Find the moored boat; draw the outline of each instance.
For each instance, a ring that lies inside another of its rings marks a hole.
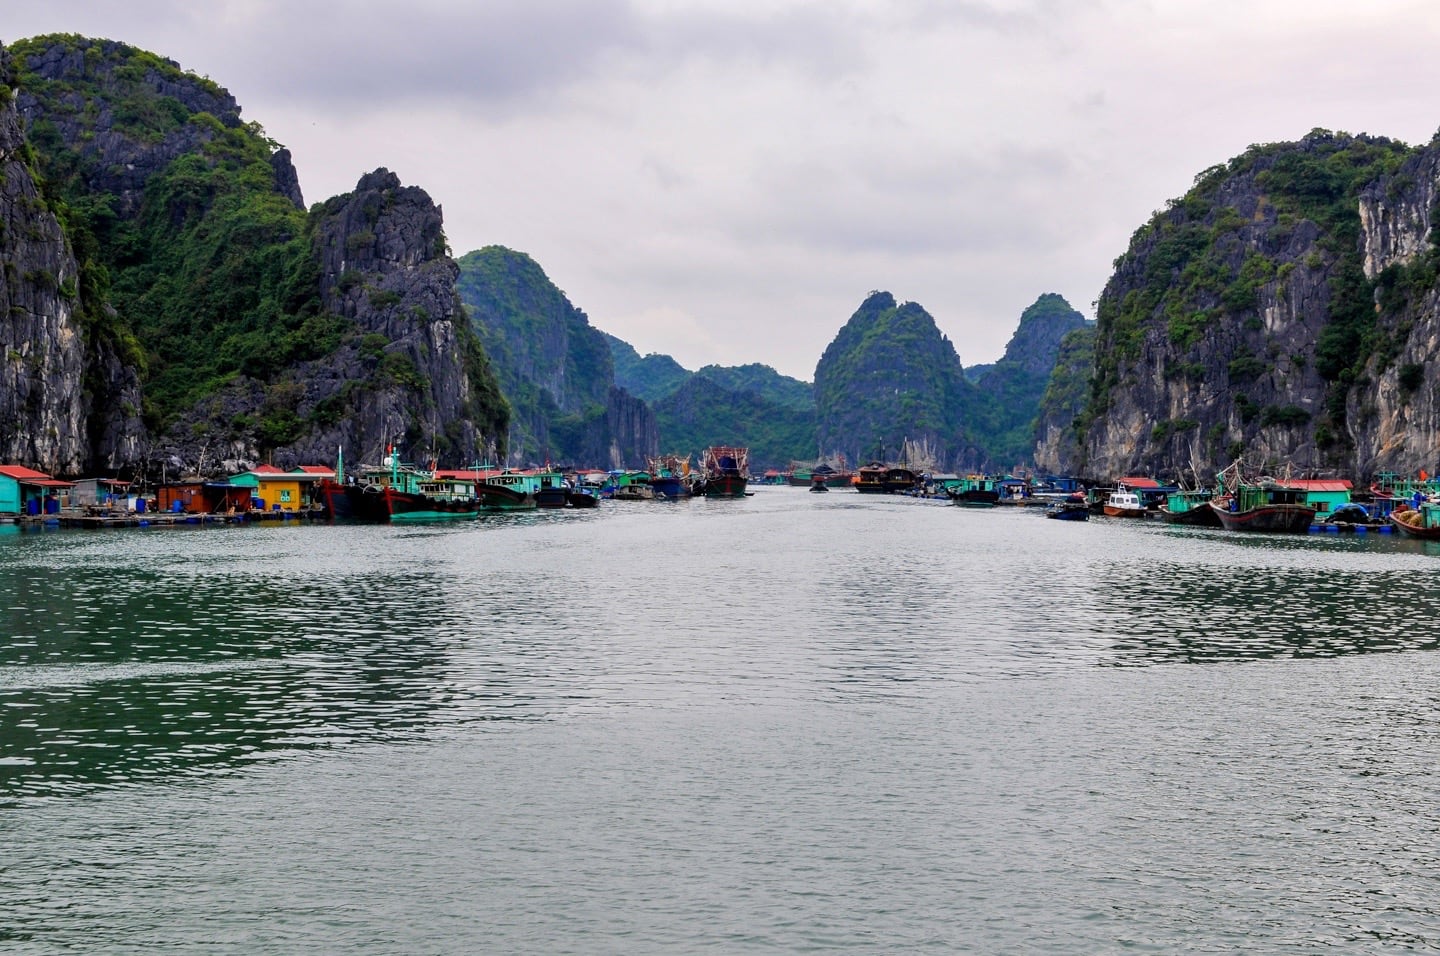
[[[1090,509],[1084,494],[1077,492],[1047,507],[1045,513],[1045,518],[1069,521],[1084,521],[1088,520]]]
[[[478,515],[481,506],[473,483],[441,476],[400,462],[392,451],[380,468],[362,468],[359,475],[350,482],[327,479],[321,480],[319,489],[331,518],[373,522],[396,522],[471,519]]]
[[[1220,521],[1214,511],[1208,507],[1208,502],[1213,496],[1213,492],[1207,490],[1171,491],[1157,510],[1162,519],[1167,523],[1216,527],[1220,526]]]
[[[546,470],[535,473],[535,477],[538,481],[538,486],[534,492],[537,506],[541,508],[562,508],[568,505],[569,488],[563,475],[559,472]]]
[[[873,462],[860,467],[853,483],[856,491],[863,494],[885,494],[884,479],[886,467],[883,463]]]
[[[1440,540],[1440,504],[1427,500],[1421,503],[1419,509],[1406,505],[1397,506],[1389,515],[1389,521],[1396,530],[1409,537],[1427,540]]]
[[[648,459],[649,483],[654,498],[675,499],[691,496],[690,473],[691,469],[689,456],[670,455]]]
[[[736,446],[713,446],[705,449],[703,459],[704,497],[745,497],[749,478],[748,469],[748,448]]]
[[[568,490],[566,495],[567,505],[574,508],[596,508],[600,499],[598,495],[582,488]]]
[[[893,494],[912,493],[920,490],[923,484],[923,476],[906,465],[873,462],[860,468],[854,486],[857,492],[871,494]]]
[[[1232,491],[1209,501],[1206,506],[1213,510],[1224,529],[1235,531],[1301,533],[1308,530],[1315,518],[1316,509],[1303,503],[1305,492],[1298,489],[1286,488],[1274,482],[1263,482],[1258,484],[1241,484]]]
[[[998,503],[1000,496],[997,479],[991,476],[978,474],[970,474],[949,485],[945,491],[953,504],[965,507],[993,507]]]
[[[1147,517],[1148,511],[1144,503],[1138,494],[1132,491],[1118,490],[1108,495],[1103,506],[1103,514],[1110,517],[1139,518]]]

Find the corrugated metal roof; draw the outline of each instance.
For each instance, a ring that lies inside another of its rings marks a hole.
[[[0,465],[0,475],[4,475],[20,481],[24,481],[28,483],[35,483],[36,481],[51,480],[52,476],[21,465]]]
[[[1340,492],[1349,491],[1354,487],[1349,480],[1335,479],[1289,479],[1279,483],[1284,487],[1302,490],[1320,492]]]

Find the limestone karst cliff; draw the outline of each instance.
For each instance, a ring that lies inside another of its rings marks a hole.
[[[279,464],[331,460],[342,443],[352,461],[394,442],[407,457],[437,457],[459,465],[493,453],[504,444],[508,411],[455,296],[456,267],[445,246],[440,211],[424,192],[381,170],[363,177],[356,191],[306,211],[291,154],[267,138],[221,87],[164,59],[115,41],[51,35],[11,45],[5,99],[6,214],[19,225],[0,236],[8,312],[0,333],[29,364],[13,372],[14,393],[29,412],[0,422],[0,444],[11,458],[60,472],[223,471],[267,459]]]
[[[87,283],[82,283],[80,264],[52,204],[38,187],[34,152],[21,130],[16,70],[8,52],[0,47],[0,258],[4,269],[0,279],[0,460],[31,463],[50,472],[75,473],[96,461],[109,464],[132,459],[139,453],[140,399],[137,374],[122,360],[114,340],[97,320],[107,305]]]
[[[631,398],[615,381],[614,365],[606,338],[526,254],[498,246],[490,246],[461,256],[459,293],[512,408],[510,461],[521,464],[549,461],[609,467],[640,466],[657,451],[656,425],[646,403]]]
[[[899,457],[907,441],[923,446],[934,456],[934,465],[942,470],[973,468],[983,464],[985,457],[975,441],[969,425],[978,400],[975,386],[965,380],[955,348],[937,327],[932,317],[917,303],[898,303],[889,292],[873,292],[840,330],[817,363],[815,381],[819,448],[842,451],[852,462]]]
[[[1065,441],[1052,420],[1039,454],[1042,466],[1110,477],[1129,472],[1197,473],[1203,480],[1238,456],[1261,468],[1340,472],[1362,479],[1381,470],[1434,469],[1440,441],[1438,416],[1436,270],[1430,223],[1437,174],[1436,143],[1417,150],[1387,139],[1316,131],[1298,142],[1259,146],[1198,176],[1195,187],[1137,231],[1100,298],[1091,393]]]
[[[991,461],[1006,469],[1027,464],[1032,457],[1037,438],[1036,425],[1037,412],[1066,336],[1091,324],[1058,293],[1045,293],[1024,310],[1002,357],[977,376],[966,370],[979,393],[972,415],[971,428]]]

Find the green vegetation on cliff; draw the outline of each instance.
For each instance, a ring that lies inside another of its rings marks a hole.
[[[792,460],[811,458],[815,455],[815,419],[813,411],[779,404],[758,392],[729,386],[722,378],[712,377],[703,370],[689,378],[682,386],[655,405],[662,451],[697,454],[710,445],[742,444],[749,448],[752,469],[782,468]]]
[[[1366,188],[1392,174],[1412,153],[1408,146],[1388,139],[1315,130],[1300,142],[1254,146],[1235,159],[1199,174],[1194,188],[1136,232],[1099,301],[1095,376],[1080,427],[1083,433],[1106,421],[1122,388],[1131,406],[1144,368],[1162,367],[1172,384],[1169,397],[1153,399],[1166,406],[1193,401],[1189,394],[1205,383],[1232,391],[1240,413],[1237,421],[1208,420],[1204,433],[1212,455],[1244,448],[1252,435],[1265,428],[1313,429],[1315,444],[1335,457],[1348,442],[1346,398],[1369,360],[1387,350],[1386,336],[1376,321],[1375,287],[1365,278],[1361,254],[1359,200]],[[1181,447],[1168,444],[1174,429],[1158,435],[1136,465],[1175,468]],[[1284,397],[1303,393],[1308,368],[1324,390],[1322,415],[1310,416]],[[1319,333],[1303,345],[1288,317],[1295,309],[1312,309],[1322,303]],[[1241,388],[1267,394],[1259,402]],[[1196,451],[1186,444],[1184,459]]]
[[[930,315],[916,303],[898,304],[888,292],[873,292],[831,342],[817,366],[815,386],[819,448],[842,450],[852,461],[897,454],[905,441],[927,442],[939,457],[942,469],[954,460],[972,458],[973,440],[966,425],[976,403],[976,388],[965,380],[956,350],[939,331]]]
[[[60,217],[81,264],[79,296],[97,333],[127,344],[143,376],[146,418],[152,429],[163,429],[180,413],[239,373],[267,380],[277,369],[334,351],[348,323],[320,313],[317,270],[303,212],[276,190],[271,158],[275,146],[258,126],[196,110],[157,90],[192,86],[213,99],[225,96],[213,83],[180,71],[173,63],[123,44],[72,37],[41,37],[14,44],[21,89],[37,103],[30,131],[48,199]],[[87,147],[101,114],[113,118],[113,132],[142,146],[158,161],[137,201],[113,191],[105,153]],[[78,56],[84,71],[49,80],[30,69],[33,57]]]
[[[651,403],[657,402],[679,389],[692,373],[684,368],[669,355],[650,353],[643,357],[628,343],[607,333],[603,333],[610,348],[614,364],[616,383],[631,393]]]
[[[1022,312],[1019,323],[1003,357],[974,381],[981,393],[974,404],[969,427],[991,461],[1002,469],[1030,462],[1035,449],[1037,414],[1066,337],[1088,326],[1087,320],[1060,295],[1047,292]]]

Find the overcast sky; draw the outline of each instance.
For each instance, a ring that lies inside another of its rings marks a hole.
[[[969,365],[997,359],[1024,309],[1042,293],[1059,292],[1088,317],[1131,233],[1204,170],[1258,143],[1295,140],[1316,126],[1425,144],[1440,126],[1440,5],[1428,0],[948,0],[772,0],[416,0],[342,3],[299,0],[0,0],[0,41],[58,31],[118,39],[165,56],[227,88],[271,137],[292,150],[307,203],[352,190],[361,175],[383,165],[440,203],[454,254],[497,243],[530,254],[594,325],[648,352],[668,352],[684,365],[763,363],[808,381],[823,350],[871,289],[923,304]]]

